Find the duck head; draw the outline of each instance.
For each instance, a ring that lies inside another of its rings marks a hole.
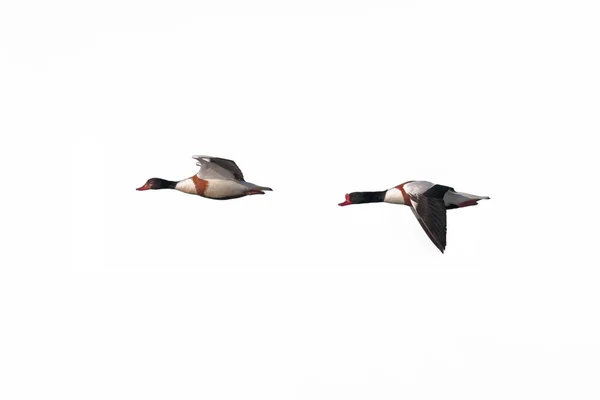
[[[142,186],[136,189],[136,190],[141,191],[152,189],[174,189],[177,182],[174,182],[166,180],[159,178],[151,178]]]
[[[345,201],[337,205],[341,206],[345,206],[355,204],[368,203],[379,202],[383,202],[385,198],[386,191],[379,191],[377,192],[353,192],[345,195]]]

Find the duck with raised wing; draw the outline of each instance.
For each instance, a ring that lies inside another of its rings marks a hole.
[[[405,205],[409,206],[425,232],[438,249],[443,253],[446,246],[446,210],[477,205],[479,200],[488,199],[490,197],[457,192],[451,187],[435,184],[425,181],[409,181],[388,190],[371,192],[355,192],[346,194],[345,199],[339,206],[344,206],[355,204],[382,202]]]
[[[141,187],[135,190],[142,191],[152,189],[174,189],[186,193],[200,196],[212,199],[224,200],[238,198],[249,195],[264,194],[264,191],[272,191],[271,188],[256,185],[245,181],[242,172],[235,162],[227,159],[208,156],[193,156],[200,168],[197,174],[189,178],[178,181],[171,181],[159,178],[151,178]]]

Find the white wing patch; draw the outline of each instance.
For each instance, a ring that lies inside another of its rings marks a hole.
[[[434,186],[434,184],[430,182],[426,181],[415,181],[407,183],[403,187],[407,194],[412,195],[416,195],[416,196],[420,195],[425,192],[429,189]]]
[[[220,179],[224,180],[235,179],[234,173],[222,167],[211,162],[211,157],[205,156],[194,156],[192,157],[198,161],[196,165],[201,167],[197,175],[201,179],[207,180],[210,179]]]

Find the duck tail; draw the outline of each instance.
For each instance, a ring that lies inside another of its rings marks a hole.
[[[474,195],[466,193],[451,191],[444,197],[445,204],[447,209],[460,208],[477,205],[479,200],[487,200],[491,198],[487,196],[482,196]]]
[[[257,185],[252,183],[246,182],[241,183],[246,186],[248,189],[258,191],[273,191],[271,188]]]

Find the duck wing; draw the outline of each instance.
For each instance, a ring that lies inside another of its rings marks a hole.
[[[193,158],[197,160],[197,165],[201,167],[197,175],[200,179],[232,179],[240,181],[244,181],[244,177],[242,172],[235,162],[232,160],[221,158],[206,156],[193,156]]]
[[[411,209],[423,229],[431,240],[443,254],[446,246],[446,230],[447,226],[446,213],[446,207],[443,198],[446,192],[452,188],[441,185],[435,185],[420,195],[409,194],[411,201]]]

